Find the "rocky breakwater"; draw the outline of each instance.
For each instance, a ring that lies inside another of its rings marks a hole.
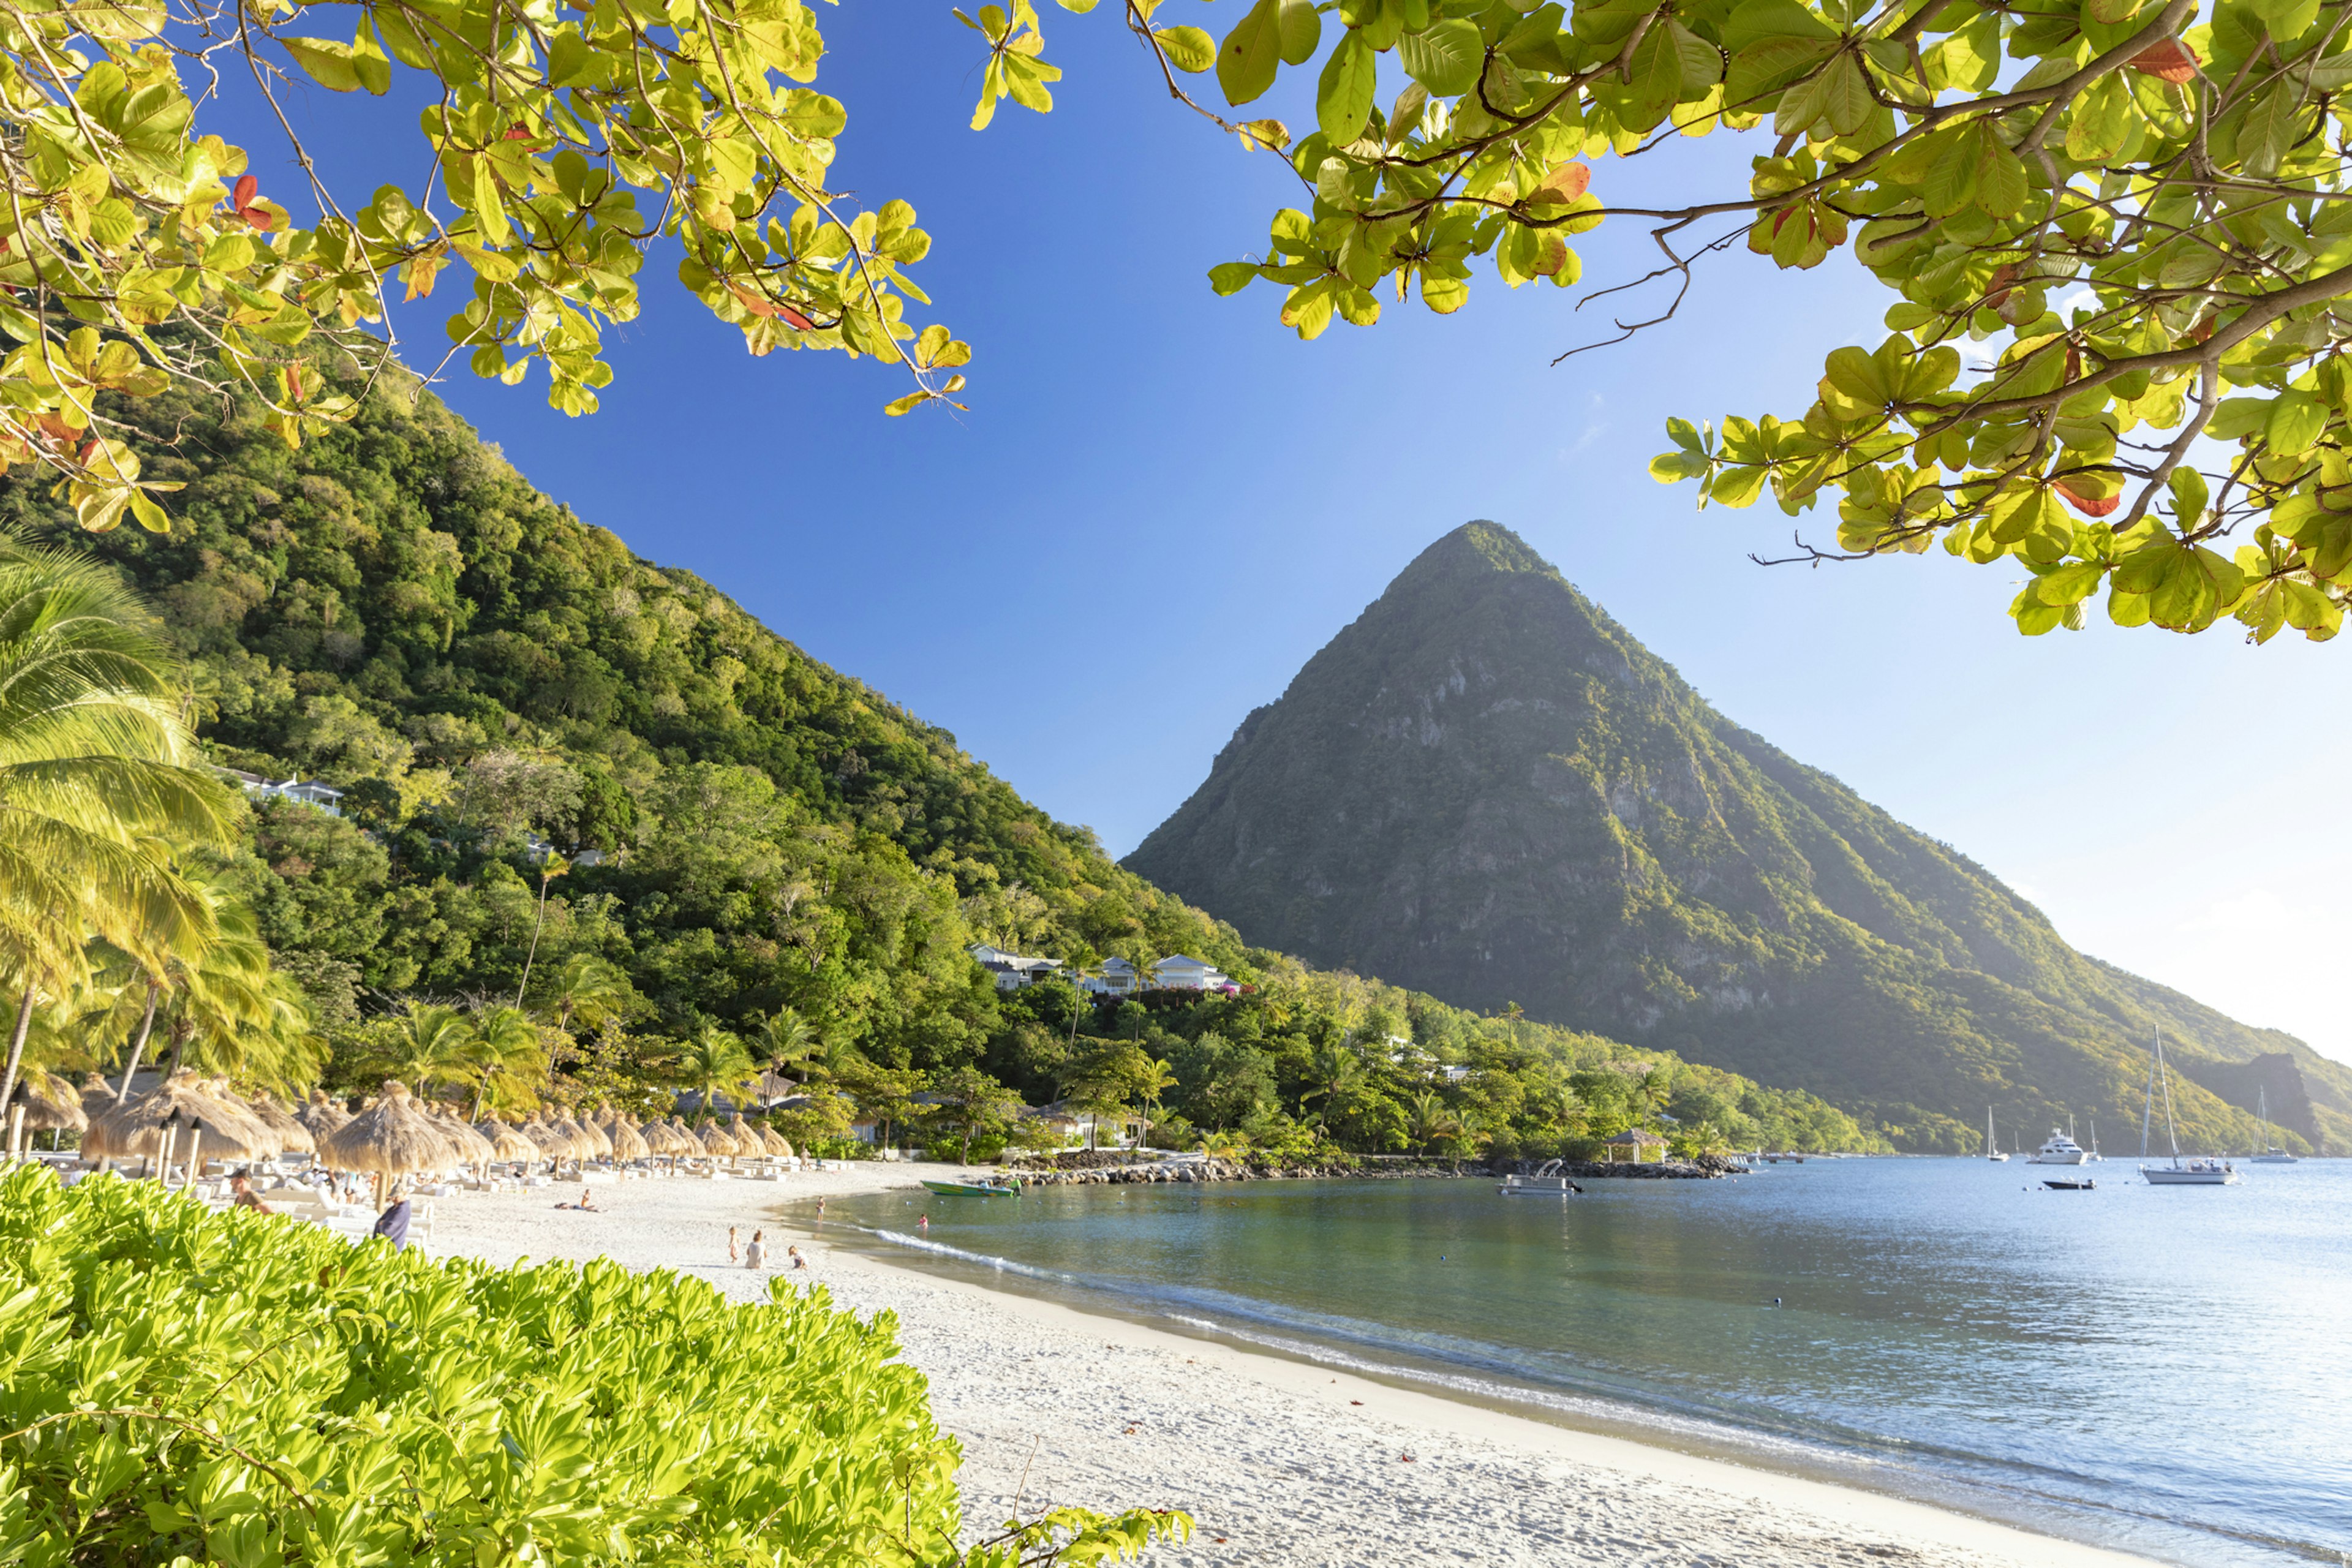
[[[1192,1154],[1136,1161],[1118,1152],[1094,1151],[1062,1154],[1007,1166],[1004,1174],[1031,1185],[1158,1184],[1188,1184],[1274,1179],[1454,1177],[1485,1173],[1481,1167],[1454,1162],[1391,1160],[1282,1165],[1252,1163],[1244,1159],[1213,1159]]]

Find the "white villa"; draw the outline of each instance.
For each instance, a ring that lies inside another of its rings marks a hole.
[[[289,778],[282,781],[272,781],[261,775],[233,769],[223,768],[216,771],[239,784],[247,795],[257,798],[278,797],[314,805],[332,816],[341,816],[339,803],[344,793],[318,779]]]
[[[1180,954],[1158,960],[1146,970],[1126,959],[1115,956],[1102,962],[1095,973],[1080,976],[1077,983],[1082,989],[1098,995],[1127,996],[1146,990],[1230,991],[1234,984],[1222,971],[1201,960]],[[1013,991],[1047,978],[1066,977],[1069,972],[1058,960],[1019,955],[986,943],[975,943],[967,952],[993,976],[999,991]]]
[[[999,991],[1013,991],[1060,973],[1061,966],[1056,960],[1019,955],[985,943],[976,943],[967,951],[983,968],[991,973]]]

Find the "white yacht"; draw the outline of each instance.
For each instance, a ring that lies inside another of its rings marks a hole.
[[[2082,1165],[2090,1158],[2088,1152],[2080,1147],[2072,1137],[2053,1128],[2050,1137],[2037,1151],[2027,1158],[2027,1163],[2041,1165]]]
[[[1988,1107],[1987,1132],[1984,1149],[1984,1158],[1990,1163],[2006,1163],[2011,1156],[1998,1149],[1991,1108]]]
[[[2262,1150],[2250,1157],[2250,1163],[2300,1163],[2297,1156],[2271,1145],[2267,1118],[2266,1089],[2259,1091],[2260,1111],[2262,1125]]]
[[[2180,1184],[2223,1185],[2239,1184],[2242,1175],[2227,1161],[2205,1157],[2182,1161],[2179,1152],[2168,1069],[2162,1060],[2160,1031],[2157,1037],[2143,1121],[2143,1160],[2146,1156],[2153,1106],[2160,1084],[2167,1114],[2168,1135],[2171,1152],[2170,1164],[2164,1166],[2141,1165],[2141,1173],[2149,1184]]]

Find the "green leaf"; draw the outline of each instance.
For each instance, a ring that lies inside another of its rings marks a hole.
[[[1850,135],[1861,130],[1877,109],[1861,63],[1853,52],[1840,53],[1825,72],[1821,90],[1822,110],[1838,134]]]
[[[1483,68],[1485,43],[1476,25],[1459,17],[1440,21],[1425,31],[1402,37],[1397,46],[1398,58],[1408,76],[1423,86],[1433,97],[1456,96],[1471,89]]]
[[[289,37],[279,39],[297,62],[320,85],[334,92],[359,91],[362,84],[352,57],[352,46],[332,40]]]
[[[1188,26],[1179,26],[1154,30],[1152,35],[1174,68],[1192,75],[1206,72],[1215,64],[1216,42],[1204,29]]]
[[[1980,140],[1980,162],[1974,201],[1990,216],[2002,218],[2013,217],[2024,209],[2029,195],[2028,173],[2021,160],[2001,142],[1989,122],[1983,126]]]
[[[1226,36],[1217,53],[1216,67],[1218,79],[1229,103],[1237,106],[1255,100],[1274,84],[1280,64],[1280,0],[1257,0],[1257,4]]]
[[[2290,391],[2281,395],[2272,405],[2263,426],[2264,439],[2273,452],[2285,456],[2298,456],[2309,450],[2327,426],[2329,410],[2308,392]]]
[[[1370,118],[1377,83],[1377,57],[1360,31],[1349,29],[1344,34],[1327,62],[1318,82],[1317,107],[1318,128],[1334,145],[1344,146],[1362,137]]]
[[[1948,216],[1970,205],[1975,195],[1981,163],[1979,141],[1972,128],[1963,127],[1941,132],[1930,140],[1927,168],[1921,184],[1922,197],[1929,216]]]
[[[1227,262],[1213,267],[1207,275],[1215,293],[1221,296],[1229,296],[1239,291],[1261,275],[1257,265],[1246,262]]]
[[[1312,58],[1319,44],[1321,25],[1319,16],[1313,0],[1282,0],[1278,21],[1279,53],[1284,63],[1294,66],[1303,65]]]

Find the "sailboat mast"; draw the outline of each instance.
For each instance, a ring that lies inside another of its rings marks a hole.
[[[2157,1062],[2160,1058],[2160,1030],[2157,1035],[2156,1053],[2152,1058],[2144,1103],[2142,1149],[2139,1156],[2145,1160],[2148,1155],[2149,1133],[2157,1076]]]
[[[2164,1101],[2167,1110],[2168,1133],[2172,1161],[2177,1164],[2179,1160],[2177,1131],[2172,1101],[2169,1090],[2168,1070],[2162,1065],[2160,1035],[2158,1043],[2158,1058]]]

